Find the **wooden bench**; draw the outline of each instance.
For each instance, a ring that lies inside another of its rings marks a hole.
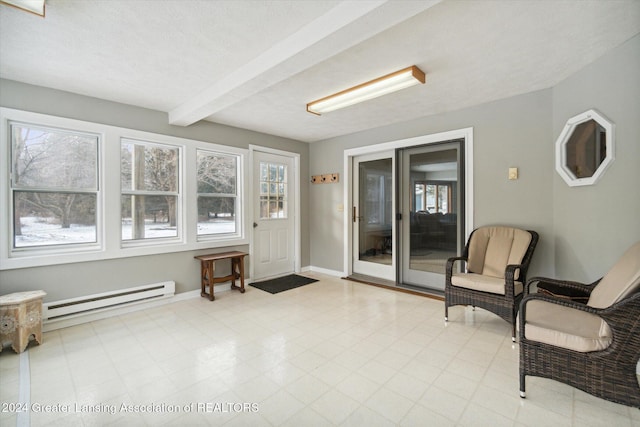
[[[221,253],[195,256],[194,258],[201,261],[201,297],[207,297],[212,301],[215,299],[214,294],[214,284],[231,281],[231,289],[239,290],[241,293],[245,293],[244,282],[244,257],[249,254],[238,251],[233,251]],[[227,259],[231,260],[231,274],[223,277],[215,277],[215,262],[221,260]],[[240,287],[235,285],[235,279],[240,279]],[[207,293],[207,285],[209,288],[209,293]]]

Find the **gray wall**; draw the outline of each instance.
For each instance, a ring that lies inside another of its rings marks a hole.
[[[357,147],[464,128],[473,127],[474,157],[474,225],[509,224],[537,231],[542,236],[531,269],[538,272],[553,273],[549,266],[553,264],[553,233],[551,203],[553,152],[550,148],[551,132],[551,90],[536,92],[450,113],[436,115],[397,125],[313,143],[310,152],[310,169],[312,174],[333,172],[338,164],[342,167],[344,149]],[[337,211],[337,205],[343,201],[343,186],[331,185],[311,185],[311,254],[313,266],[339,271],[343,271],[343,213]],[[516,181],[508,181],[508,167],[518,167],[520,178]]]
[[[7,80],[0,80],[0,106],[99,123],[248,149],[251,144],[293,152],[300,154],[301,206],[301,266],[310,265],[308,211],[309,207],[308,180],[309,173],[308,164],[309,148],[308,144],[293,140],[232,127],[203,121],[188,127],[170,126],[166,113],[21,83]],[[42,289],[48,293],[45,301],[53,301],[166,280],[175,280],[178,293],[200,288],[199,263],[192,257],[208,252],[222,252],[223,248],[212,250],[189,251],[155,255],[0,271],[0,294],[25,290]],[[228,249],[249,250],[248,245]],[[229,268],[224,266],[220,274],[228,272]]]
[[[553,180],[554,231],[556,252],[556,268],[559,276],[592,281],[605,274],[625,250],[640,238],[640,36],[636,36],[621,46],[581,70],[553,88],[553,136],[558,137],[567,119],[589,109],[596,109],[615,124],[615,160],[596,185],[570,188],[556,173]]]
[[[201,122],[186,128],[168,125],[164,113],[0,79],[0,102],[2,106],[246,148],[253,144],[301,153],[302,264],[337,271],[343,271],[343,214],[338,208],[343,202],[343,184],[308,185],[310,175],[343,171],[343,153],[346,149],[468,127],[474,127],[474,160],[475,226],[504,223],[535,229],[541,237],[529,275],[542,274],[587,281],[594,280],[605,273],[625,249],[640,238],[640,166],[640,51],[640,35],[629,41],[552,88],[449,113],[431,116],[404,123],[310,144],[211,123]],[[0,293],[39,288],[47,289],[49,301],[174,278],[180,292],[197,289],[199,281],[197,264],[193,257],[203,250],[169,254],[4,271],[0,271]],[[591,108],[597,109],[616,124],[616,159],[596,186],[569,188],[555,171],[554,145],[566,119]],[[520,180],[507,181],[507,168],[519,167]]]
[[[595,280],[606,272],[625,249],[640,238],[640,166],[640,47],[640,35],[629,41],[552,88],[460,110],[313,143],[310,150],[310,173],[317,174],[336,171],[337,165],[342,169],[343,153],[346,149],[469,127],[474,127],[474,226],[503,223],[534,229],[539,232],[541,239],[536,251],[529,275],[549,275],[586,281]],[[616,159],[602,179],[594,186],[570,189],[555,171],[555,142],[567,119],[590,108],[596,108],[616,124]],[[338,271],[343,271],[343,213],[336,208],[343,200],[343,185],[315,185],[310,188],[311,212],[310,230],[312,266]],[[507,181],[507,171],[510,166],[519,168],[520,180]]]

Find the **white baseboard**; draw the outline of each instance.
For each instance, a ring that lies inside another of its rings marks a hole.
[[[303,271],[307,271],[316,272],[336,277],[343,277],[345,276],[344,272],[340,271],[332,270],[314,266],[310,266],[303,268]]]

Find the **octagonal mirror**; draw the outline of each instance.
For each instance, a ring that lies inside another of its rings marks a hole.
[[[594,110],[590,110],[569,119],[556,142],[556,170],[569,186],[591,185],[597,182],[602,176],[614,159],[614,150],[613,143],[614,139],[612,123]]]

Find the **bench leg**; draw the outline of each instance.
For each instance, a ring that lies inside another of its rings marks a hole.
[[[245,292],[244,283],[244,257],[237,257],[232,259],[232,273],[231,271],[232,280],[231,289],[239,290],[242,294]],[[240,279],[240,287],[235,285],[235,281],[236,277]]]
[[[240,276],[238,276],[237,269],[237,258],[231,258],[231,288],[236,290],[237,286],[235,284],[235,279]]]
[[[201,297],[208,297],[211,302],[215,299],[214,294],[214,279],[215,265],[213,261],[201,261]],[[206,292],[207,284],[209,287],[209,293]]]
[[[206,263],[205,261],[201,261],[201,295],[202,297],[206,296]]]
[[[245,292],[244,279],[244,257],[240,257],[239,262],[239,270],[241,287],[240,288],[240,292],[243,293]]]

